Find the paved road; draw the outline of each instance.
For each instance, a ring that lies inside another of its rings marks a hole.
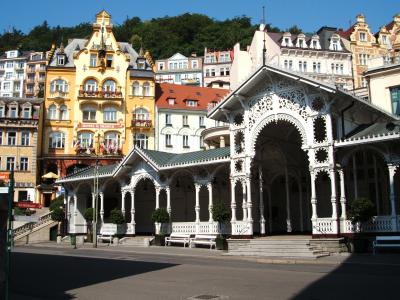
[[[153,253],[136,253],[126,249],[107,250],[81,249],[76,250],[47,247],[18,247],[13,254],[12,299],[20,300],[37,299],[138,299],[142,300],[153,299],[306,299],[314,300],[325,299],[399,299],[400,264],[391,262],[399,261],[398,256],[393,260],[385,258],[384,263],[345,263],[340,265],[330,264],[268,264],[228,258],[217,255],[199,255],[194,256]]]

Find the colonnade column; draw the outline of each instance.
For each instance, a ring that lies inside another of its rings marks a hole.
[[[155,189],[156,199],[156,208],[157,210],[160,206],[159,201],[160,190],[161,191],[160,187],[156,187]]]
[[[287,167],[285,167],[285,179],[286,197],[286,211],[287,215],[286,219],[287,227],[287,232],[292,232],[291,216],[290,211],[290,203],[289,184],[289,180]]]
[[[312,224],[312,231],[314,231],[314,227],[316,226],[316,222],[318,217],[317,212],[317,203],[316,192],[315,183],[316,177],[315,172],[313,169],[311,172],[310,170],[311,192],[311,202],[312,214],[311,218]]]
[[[200,208],[199,197],[199,193],[202,185],[195,183],[195,214],[196,220],[195,218],[196,228],[196,233],[200,233]]]
[[[243,217],[243,221],[247,221],[247,195],[246,186],[246,182],[242,182],[242,203]]]
[[[74,194],[73,199],[74,204],[73,202],[74,207],[73,214],[74,215],[73,222],[74,228],[73,232],[76,233],[76,229],[77,215],[78,214],[77,209],[77,204],[78,198],[76,194]]]
[[[346,220],[347,218],[346,205],[347,199],[346,201],[345,186],[344,175],[344,171],[343,169],[339,169],[338,172],[339,172],[340,182],[340,195],[341,213],[341,218],[342,220]]]
[[[302,232],[304,231],[304,227],[303,210],[303,200],[302,193],[301,178],[300,178],[297,180],[298,184],[299,201],[299,205],[300,223],[300,231]]]
[[[101,223],[104,223],[104,193],[102,192],[99,193],[100,197],[100,213]]]
[[[125,201],[126,191],[124,191],[126,190],[122,191],[121,196],[121,211],[124,217],[125,217]]]
[[[131,197],[131,212],[130,210],[131,216],[131,220],[130,224],[132,232],[132,234],[135,234],[135,190],[133,187],[130,191]]]
[[[263,181],[262,172],[262,168],[263,167],[259,166],[259,202],[260,222],[260,233],[261,235],[265,235],[265,226],[264,207],[263,188]]]
[[[212,223],[214,222],[212,213],[213,203],[213,197],[212,184],[210,181],[207,185],[207,187],[209,194],[209,203],[208,207],[209,213],[209,222]]]
[[[392,223],[392,231],[397,231],[397,217],[396,210],[395,195],[395,191],[394,178],[397,167],[396,165],[389,164],[388,166],[389,174],[390,194],[391,211]]]
[[[334,168],[330,169],[331,192],[331,196],[332,214],[332,230],[334,234],[338,233],[338,222],[337,203],[336,183],[336,176]]]
[[[234,179],[231,179],[231,232],[232,234],[236,234],[235,224],[236,222],[236,209],[235,190],[235,185],[236,183]]]
[[[252,208],[252,202],[251,183],[251,179],[249,175],[247,178],[246,176],[247,195],[247,205],[246,203],[247,211],[247,221],[249,229],[247,230],[248,235],[253,235],[253,227]]]
[[[92,195],[92,208],[95,208],[95,193],[91,193]]]

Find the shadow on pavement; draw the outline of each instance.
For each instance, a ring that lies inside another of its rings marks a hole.
[[[33,297],[43,299],[75,299],[74,295],[69,294],[67,291],[95,284],[162,269],[177,266],[173,264],[129,261],[121,260],[51,255],[20,253],[12,253],[11,294],[18,295],[25,297]]]
[[[352,255],[335,269],[325,276],[306,287],[291,299],[299,300],[302,299],[312,300],[347,299],[400,299],[399,293],[400,271],[400,254],[394,254],[384,253],[374,256],[371,254],[360,254]]]

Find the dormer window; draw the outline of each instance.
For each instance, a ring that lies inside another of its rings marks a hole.
[[[389,40],[387,35],[382,35],[382,44],[389,46],[390,45]]]
[[[106,66],[107,68],[111,68],[112,66],[113,59],[113,55],[107,55],[106,60]]]
[[[197,107],[197,101],[195,100],[186,100],[186,106],[191,107]]]
[[[360,32],[359,35],[360,41],[367,41],[366,34],[365,32]]]
[[[173,98],[168,98],[167,100],[169,105],[171,106],[175,105],[175,99]]]
[[[23,110],[23,118],[28,119],[31,117],[31,107],[24,107]]]
[[[17,118],[18,116],[18,110],[17,106],[10,106],[9,111],[9,117],[12,118]]]
[[[330,40],[330,43],[329,50],[340,51],[342,50],[342,48],[340,43],[340,39],[338,35],[336,34],[332,35],[332,36]]]
[[[57,58],[57,65],[58,65],[60,66],[65,65],[65,55],[58,55]]]
[[[303,48],[307,48],[307,46],[305,40],[305,35],[302,33],[300,33],[297,38],[296,47]]]

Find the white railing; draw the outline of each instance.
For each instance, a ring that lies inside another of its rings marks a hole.
[[[248,223],[245,221],[236,221],[234,225],[234,234],[237,235],[246,235],[250,233],[248,232],[250,228]]]
[[[217,222],[198,222],[200,223],[192,222],[173,222],[172,225],[172,232],[176,233],[193,234],[199,233],[202,234],[219,234],[220,232],[219,227]],[[221,226],[221,233],[224,234],[230,234],[231,232],[230,224],[226,223]]]
[[[195,234],[196,232],[196,223],[194,222],[172,222],[172,232],[176,233],[191,234]]]
[[[333,229],[333,222],[331,218],[318,218],[316,221],[314,226],[313,227],[313,233],[316,234],[320,234],[324,235],[325,234],[331,234],[335,233]]]
[[[37,222],[31,222],[23,225],[13,230],[13,234],[14,238],[33,231],[37,228],[43,225],[43,224],[52,222],[51,216],[51,212],[48,213],[43,215],[38,218]]]
[[[360,224],[355,224],[354,226],[350,220],[344,220],[344,224],[341,229],[343,233],[367,232],[390,232],[394,231],[393,226],[394,222],[392,220],[394,219],[390,216],[375,216],[371,221],[364,224],[360,227]],[[397,228],[399,231],[400,220],[398,215],[397,220],[398,224]]]

